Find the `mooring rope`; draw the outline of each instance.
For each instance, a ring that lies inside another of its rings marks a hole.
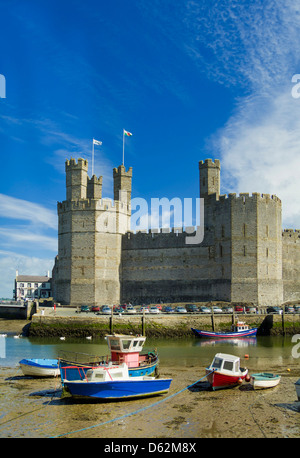
[[[74,431],[68,432],[61,434],[53,436],[50,436],[50,438],[55,438],[62,437],[68,435],[77,433],[91,429],[121,420],[129,417],[133,415],[135,415],[148,409],[156,406],[176,396],[195,385],[205,378],[208,375],[213,372],[215,371],[213,369],[212,371],[208,373],[192,384],[169,396],[160,400],[148,406],[143,407],[135,411],[107,421],[94,425]]]

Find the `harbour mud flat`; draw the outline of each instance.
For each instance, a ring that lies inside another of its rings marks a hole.
[[[205,376],[205,367],[186,367],[182,365],[166,368],[160,368],[160,377],[173,377],[169,393],[163,396],[119,402],[86,402],[69,398],[61,399],[61,385],[59,379],[36,379],[22,376],[21,371],[16,368],[0,368],[0,397],[1,403],[0,438],[46,438],[53,437],[80,438],[102,438],[121,439],[138,438],[153,439],[180,438],[184,439],[199,438],[300,438],[300,404],[297,400],[294,384],[300,376],[299,362],[287,370],[280,367],[268,368],[281,375],[281,382],[277,387],[266,390],[254,391],[249,384],[231,389],[210,392]],[[249,359],[248,364],[249,371],[255,371]]]

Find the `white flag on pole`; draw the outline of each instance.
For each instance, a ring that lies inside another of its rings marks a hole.
[[[102,142],[97,140],[93,139],[93,144],[98,145],[102,145]]]

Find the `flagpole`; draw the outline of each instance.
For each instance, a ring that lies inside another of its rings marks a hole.
[[[93,137],[93,141],[92,156],[92,177],[94,173],[94,139]]]
[[[122,165],[124,165],[124,128],[123,131],[123,160]]]

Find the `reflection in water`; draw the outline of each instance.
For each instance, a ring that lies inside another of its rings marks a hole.
[[[161,367],[174,367],[178,366],[187,367],[192,365],[201,368],[206,367],[212,360],[215,354],[219,352],[233,354],[240,357],[242,362],[245,355],[249,355],[246,365],[251,370],[265,370],[280,366],[285,370],[289,364],[298,363],[292,355],[293,344],[290,337],[270,337],[244,338],[220,340],[197,338],[191,335],[191,338],[181,339],[146,339],[145,349],[152,350],[157,347]],[[61,341],[57,338],[30,338],[14,339],[8,336],[5,340],[5,351],[0,359],[0,366],[18,366],[18,362],[23,358],[56,358],[61,350],[102,355],[108,354],[108,347],[104,339],[95,339],[91,341],[84,339],[68,339]]]

